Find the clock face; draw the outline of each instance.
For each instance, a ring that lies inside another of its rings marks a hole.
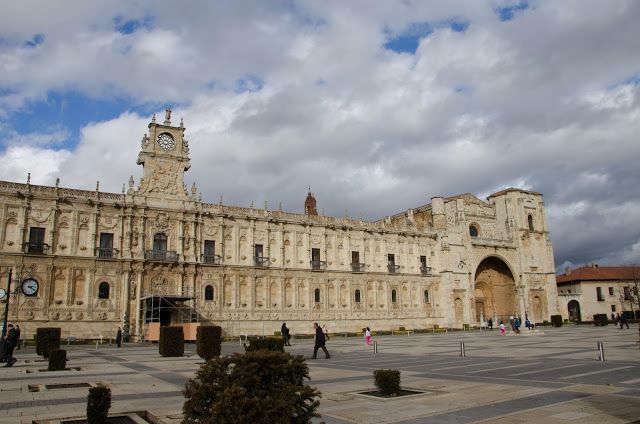
[[[34,296],[37,294],[39,285],[38,284],[38,283],[35,279],[29,278],[22,282],[22,284],[21,288],[24,295],[29,296]]]
[[[174,148],[175,146],[175,141],[172,136],[168,133],[163,133],[158,136],[157,141],[157,145],[164,150],[170,150]]]
[[[0,299],[4,299],[6,296],[6,290],[4,288],[0,288]]]

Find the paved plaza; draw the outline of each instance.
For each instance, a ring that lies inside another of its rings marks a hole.
[[[612,327],[572,327],[544,328],[532,334],[524,330],[521,335],[500,336],[497,330],[374,337],[378,344],[378,354],[360,338],[331,337],[327,345],[333,358],[309,360],[311,383],[322,391],[319,422],[335,423],[496,423],[500,424],[531,423],[630,423],[640,419],[640,354],[637,328],[621,330]],[[203,362],[195,353],[195,345],[187,345],[184,358],[163,358],[157,354],[157,345],[127,343],[121,350],[111,346],[72,346],[68,349],[69,371],[48,372],[45,361],[36,356],[32,348],[16,351],[18,361],[13,368],[0,368],[0,423],[31,423],[33,419],[79,416],[85,414],[87,387],[57,388],[51,385],[67,383],[107,383],[112,389],[113,401],[112,412],[129,411],[149,411],[165,423],[180,423],[183,400],[181,388]],[[372,371],[380,368],[402,370],[402,387],[425,391],[419,395],[389,400],[370,398],[357,393],[373,389]],[[313,349],[311,339],[294,340],[288,351],[309,357]],[[238,341],[223,343],[223,354],[243,350]],[[604,343],[606,362],[598,362],[597,340]],[[465,343],[466,358],[460,356],[460,341]]]

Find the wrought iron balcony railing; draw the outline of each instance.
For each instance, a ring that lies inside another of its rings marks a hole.
[[[201,262],[205,264],[216,265],[220,265],[222,260],[222,259],[220,255],[202,255],[201,258]]]
[[[317,261],[312,260],[310,263],[311,265],[311,269],[314,270],[326,270],[326,261],[322,261],[316,260]]]
[[[178,255],[176,251],[152,250],[147,250],[145,253],[145,259],[147,260],[163,262],[178,262]]]
[[[32,243],[26,242],[24,245],[24,252],[30,254],[48,254],[49,246],[48,244],[44,243]]]
[[[351,268],[352,272],[357,273],[361,273],[365,272],[365,264],[363,263],[351,263]]]
[[[401,266],[393,264],[388,264],[387,269],[388,267],[388,272],[394,274],[399,272]]]
[[[254,266],[257,267],[267,267],[269,266],[270,258],[268,257],[267,257],[258,256],[254,257]]]
[[[421,274],[426,275],[430,274],[432,269],[431,267],[425,266],[421,266],[420,269]]]
[[[98,259],[113,259],[117,257],[117,252],[115,249],[111,248],[97,247],[99,248],[96,248],[97,253],[96,255]]]

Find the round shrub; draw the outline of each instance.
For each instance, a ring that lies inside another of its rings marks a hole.
[[[201,367],[195,378],[188,381],[184,390],[186,399],[183,408],[183,424],[243,423],[266,424],[306,424],[319,415],[315,412],[319,404],[320,393],[314,388],[304,383],[309,378],[307,365],[303,356],[293,356],[288,353],[263,350],[230,356],[214,358]]]
[[[199,326],[197,329],[196,339],[197,349],[197,354],[202,358],[206,360],[215,357],[220,356],[221,352],[221,341],[222,329],[218,326]]]
[[[380,394],[386,396],[393,395],[397,395],[400,389],[400,370],[390,370],[380,369],[374,371],[374,381],[376,386],[380,392]]]
[[[87,400],[87,424],[106,424],[109,410],[111,406],[111,389],[102,384],[98,384],[97,386],[90,388]]]
[[[159,347],[159,354],[164,357],[179,357],[184,355],[184,335],[182,327],[176,327],[168,326],[160,328]]]

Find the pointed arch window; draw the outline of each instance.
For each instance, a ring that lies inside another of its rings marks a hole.
[[[320,290],[321,289],[317,288],[314,291],[314,302],[319,303],[321,300],[320,294]]]
[[[355,303],[361,303],[361,293],[359,289],[356,289],[354,293],[354,297]]]
[[[205,288],[204,296],[206,301],[210,301],[214,300],[214,289],[212,285],[207,285]]]
[[[430,299],[429,298],[429,290],[426,290],[425,288],[424,293],[424,303],[429,303]]]
[[[391,297],[392,303],[397,303],[397,293],[396,289],[393,289],[391,293]]]
[[[109,299],[110,295],[110,285],[106,282],[101,282],[98,287],[98,298],[101,299]]]

